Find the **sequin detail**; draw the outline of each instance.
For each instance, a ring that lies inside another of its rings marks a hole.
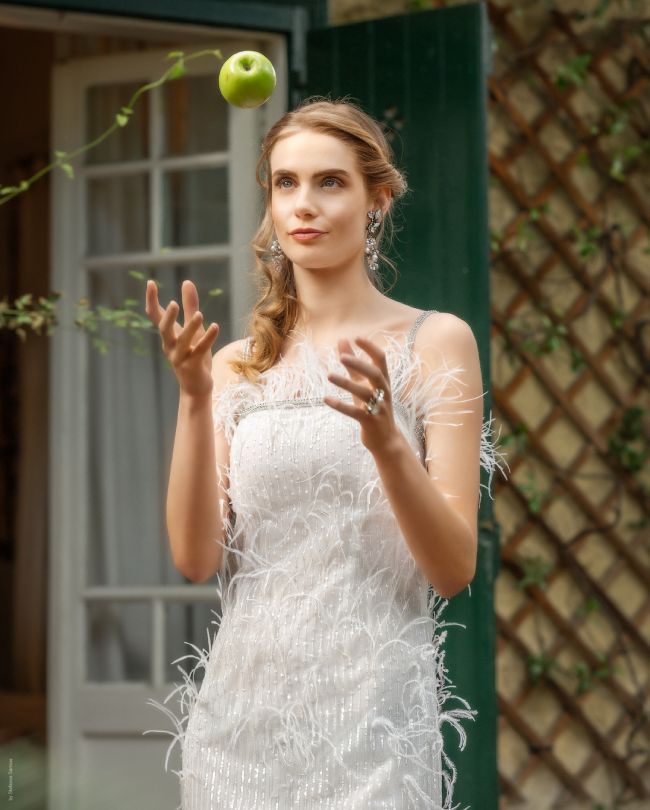
[[[230,464],[218,474],[227,476],[230,513],[225,525],[224,556],[216,590],[222,616],[215,613],[217,632],[208,633],[208,647],[176,661],[182,680],[162,704],[150,699],[174,724],[164,768],[176,743],[181,745],[181,810],[269,810],[273,808],[451,810],[456,766],[441,743],[444,722],[456,728],[461,751],[467,739],[463,723],[478,714],[455,690],[443,660],[447,625],[442,614],[448,601],[431,590],[411,556],[385,494],[373,458],[359,440],[359,423],[322,402],[324,396],[352,397],[326,378],[330,372],[346,373],[334,347],[321,353],[305,340],[297,344],[300,360],[296,366],[273,366],[255,385],[244,379],[223,387],[214,400],[215,429],[222,430],[230,443]],[[425,463],[424,425],[445,419],[445,402],[462,397],[462,368],[445,367],[427,374],[412,348],[417,327],[430,312],[421,313],[403,345],[388,334],[386,355],[396,422],[421,462]],[[492,435],[491,420],[485,420],[481,440],[481,465],[491,473],[502,464]],[[195,662],[188,672],[178,663],[186,658]],[[166,706],[176,696],[179,713]]]

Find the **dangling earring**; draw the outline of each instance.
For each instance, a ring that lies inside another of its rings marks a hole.
[[[278,271],[282,269],[282,265],[285,255],[276,237],[271,244],[271,251],[275,267]]]
[[[376,234],[380,226],[381,218],[381,209],[367,212],[370,221],[367,227],[367,234],[365,252],[368,264],[368,268],[372,273],[376,273],[378,266],[378,258]]]

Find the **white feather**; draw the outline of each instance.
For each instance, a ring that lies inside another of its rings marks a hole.
[[[217,593],[222,608],[219,631],[205,651],[194,647],[196,665],[188,672],[164,702],[178,695],[179,715],[153,700],[175,726],[165,762],[166,771],[171,748],[179,741],[184,757],[180,776],[184,810],[207,810],[237,799],[248,808],[254,789],[239,772],[208,773],[220,763],[255,763],[266,775],[267,795],[255,797],[260,810],[278,806],[307,807],[362,808],[381,795],[387,803],[373,806],[451,810],[456,768],[442,745],[442,727],[446,722],[457,731],[461,751],[468,739],[462,723],[478,714],[456,693],[446,668],[444,645],[450,623],[441,618],[448,601],[429,589],[407,547],[382,486],[372,456],[359,441],[359,423],[322,402],[325,395],[352,401],[352,397],[326,378],[329,372],[347,373],[334,346],[321,352],[304,340],[298,343],[299,363],[275,365],[254,385],[243,378],[222,388],[214,398],[214,419],[230,443],[230,465],[219,473],[228,475],[232,519],[228,523]],[[460,401],[463,369],[443,367],[432,374],[417,356],[388,334],[386,354],[396,420],[422,464],[426,463],[423,426],[447,417],[446,403]],[[483,423],[479,463],[491,476],[504,460],[496,448],[491,418]],[[318,783],[315,777],[325,766],[337,788]],[[204,669],[202,689],[196,689],[195,674]]]

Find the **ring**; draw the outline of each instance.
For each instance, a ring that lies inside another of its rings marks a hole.
[[[371,398],[368,402],[366,410],[367,410],[368,414],[375,415],[379,412],[379,404],[384,398],[385,393],[382,388],[375,389]]]

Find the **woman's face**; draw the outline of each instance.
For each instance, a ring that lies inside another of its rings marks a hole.
[[[332,136],[310,130],[299,130],[280,139],[275,145],[270,156],[272,190],[271,213],[278,241],[287,257],[298,267],[315,269],[358,264],[363,267],[368,211],[373,209],[372,200],[365,189],[364,179],[356,165],[355,155],[347,144]],[[292,233],[298,229],[312,229],[322,232],[322,235],[305,240]]]

